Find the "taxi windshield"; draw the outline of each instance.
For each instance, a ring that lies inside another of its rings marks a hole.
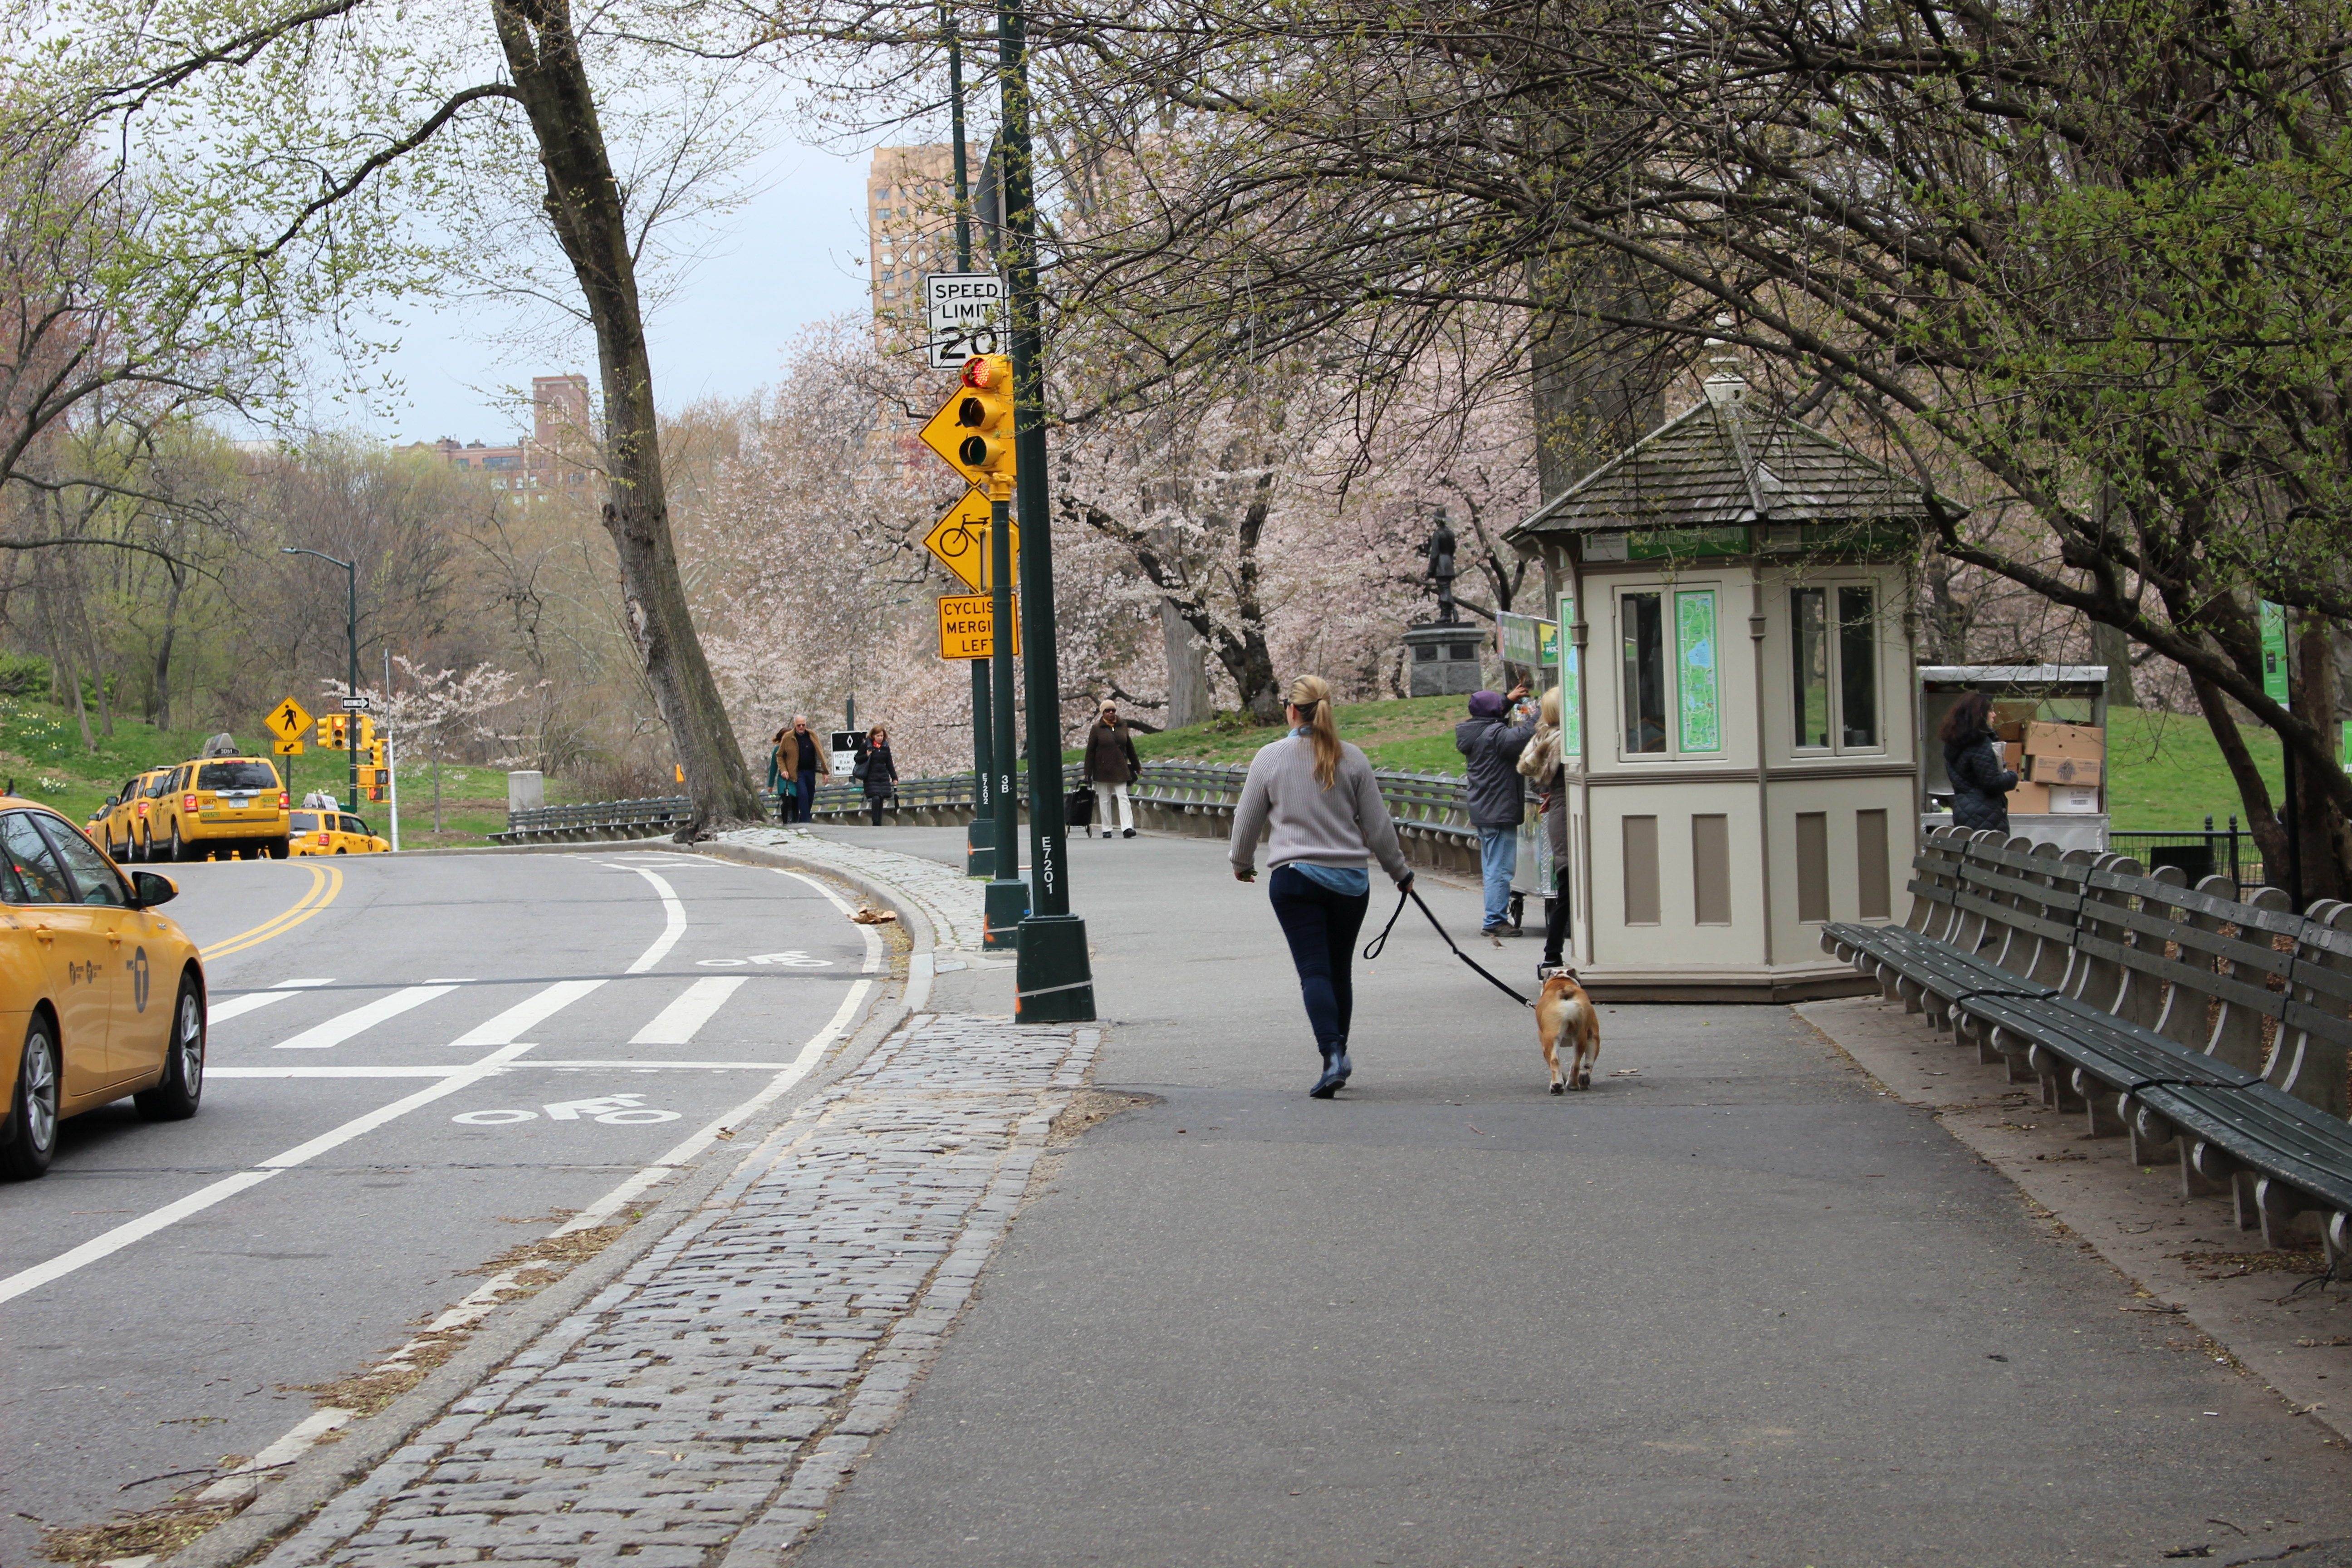
[[[260,790],[273,791],[278,788],[278,776],[269,763],[256,761],[206,763],[200,767],[194,787],[201,790],[227,791]]]
[[[317,831],[320,826],[318,815],[314,812],[297,811],[290,814],[290,829],[296,832]]]

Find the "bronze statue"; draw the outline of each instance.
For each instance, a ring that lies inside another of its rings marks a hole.
[[[1447,522],[1444,508],[1438,508],[1433,515],[1434,529],[1426,544],[1427,575],[1434,585],[1439,607],[1437,625],[1450,626],[1459,624],[1452,585],[1457,574],[1454,562],[1455,536]]]

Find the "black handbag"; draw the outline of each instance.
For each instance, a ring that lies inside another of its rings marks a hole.
[[[1081,784],[1072,789],[1066,802],[1066,825],[1083,828],[1092,823],[1096,799],[1094,791],[1090,785]]]

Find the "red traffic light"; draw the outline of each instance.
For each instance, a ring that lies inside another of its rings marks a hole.
[[[960,377],[963,385],[978,388],[988,388],[996,378],[997,372],[992,361],[998,356],[983,355],[971,356],[962,368]]]

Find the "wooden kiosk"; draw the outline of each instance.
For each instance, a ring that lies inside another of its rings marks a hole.
[[[1513,528],[1507,538],[1541,559],[1562,632],[1560,669],[1570,778],[1572,945],[1584,984],[1599,997],[1626,1000],[1797,1000],[1871,990],[1850,967],[1824,959],[1817,941],[1823,922],[1890,920],[1916,846],[1921,751],[1913,697],[1914,557],[1927,500],[1920,485],[1792,420],[1756,416],[1743,378],[1726,368],[1705,383],[1706,397]]]

